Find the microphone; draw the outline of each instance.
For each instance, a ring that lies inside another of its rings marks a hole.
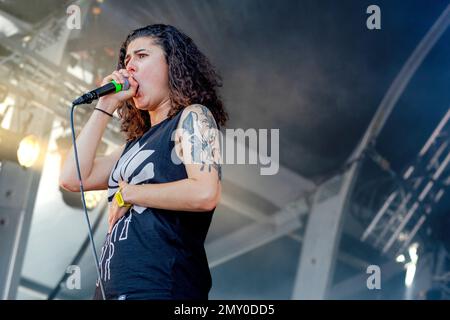
[[[72,103],[73,105],[88,104],[93,103],[91,102],[105,95],[112,93],[116,93],[121,91],[128,90],[130,86],[128,81],[125,77],[125,82],[123,85],[113,80],[109,83],[84,94],[76,99]]]

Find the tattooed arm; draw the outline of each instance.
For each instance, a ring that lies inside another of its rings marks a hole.
[[[181,158],[186,167],[187,171],[194,176],[204,175],[200,173],[206,171],[209,173],[217,174],[219,181],[221,178],[221,164],[219,131],[215,121],[210,111],[205,106],[199,105],[192,105],[185,109],[181,117],[179,125],[176,134],[177,155]],[[210,178],[208,174],[204,176]]]
[[[183,110],[175,136],[176,153],[185,166],[188,178],[174,182],[158,184],[131,185],[121,182],[123,198],[125,202],[145,207],[159,208],[171,210],[192,211],[208,211],[216,207],[220,199],[221,187],[221,173],[220,138],[216,123],[211,113],[206,107],[199,105],[191,105]]]

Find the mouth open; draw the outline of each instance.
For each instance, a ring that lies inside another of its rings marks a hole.
[[[137,97],[135,98],[140,97],[140,89],[139,91],[140,87],[138,86],[135,93],[134,97]]]

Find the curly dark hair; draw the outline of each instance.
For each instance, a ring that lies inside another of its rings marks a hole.
[[[172,107],[168,114],[169,118],[172,117],[184,108],[192,104],[201,104],[208,108],[213,115],[219,128],[226,123],[228,116],[216,89],[223,85],[220,77],[205,55],[200,51],[191,38],[172,26],[161,24],[153,24],[132,31],[127,37],[120,49],[117,70],[126,68],[124,61],[129,43],[139,37],[149,37],[153,39],[155,44],[160,46],[164,52],[168,66],[170,98]],[[117,111],[122,120],[121,131],[125,133],[128,141],[138,138],[144,134],[151,126],[149,112],[135,108],[131,99],[120,105]]]

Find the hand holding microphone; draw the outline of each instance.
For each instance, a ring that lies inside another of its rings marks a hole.
[[[115,71],[103,79],[101,86],[81,96],[72,102],[75,105],[91,103],[93,100],[100,99],[99,102],[103,105],[103,109],[109,113],[113,113],[120,103],[129,99],[135,95],[138,87],[138,84],[135,79],[131,76],[127,70],[121,69],[122,70]]]

